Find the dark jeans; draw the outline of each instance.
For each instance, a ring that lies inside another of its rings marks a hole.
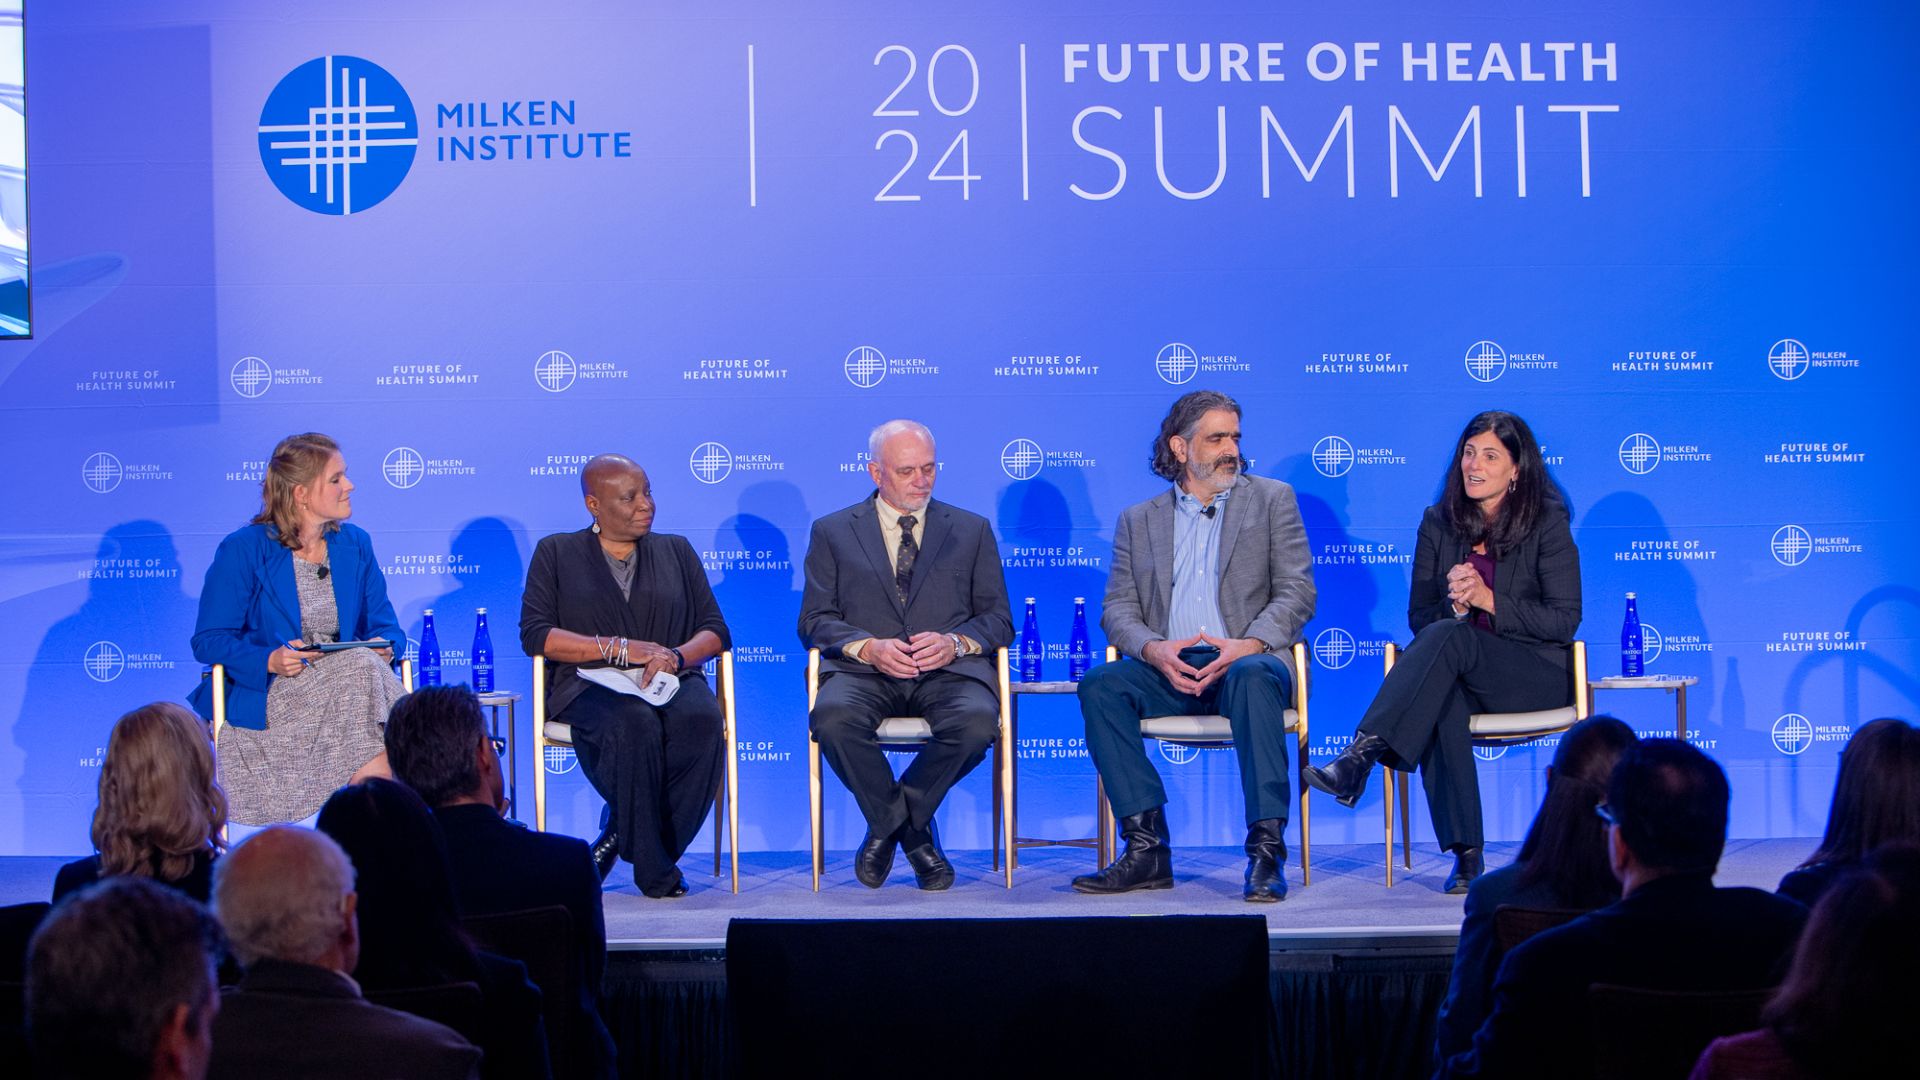
[[[997,735],[1000,708],[994,690],[967,676],[941,669],[912,679],[897,679],[877,673],[836,672],[823,676],[809,721],[811,730],[833,772],[853,794],[873,836],[887,837],[904,825],[924,832],[950,788],[980,763]],[[922,716],[932,729],[932,737],[897,780],[875,735],[882,718]]]
[[[1082,681],[1077,692],[1086,727],[1088,746],[1116,817],[1126,817],[1166,803],[1166,793],[1159,774],[1147,756],[1141,733],[1141,718],[1174,715],[1223,715],[1229,720],[1239,763],[1247,823],[1276,817],[1285,823],[1291,803],[1286,743],[1293,737],[1284,730],[1284,712],[1292,702],[1292,673],[1280,655],[1264,654],[1240,658],[1201,696],[1176,692],[1157,668],[1131,657],[1091,669]]]
[[[621,857],[633,864],[635,884],[650,896],[671,888],[680,875],[676,865],[708,816],[724,760],[723,722],[718,701],[702,677],[685,676],[675,697],[664,708],[597,686],[589,686],[557,717],[571,725],[579,763],[597,792],[608,802]]]
[[[1564,662],[1542,651],[1542,647],[1514,642],[1461,621],[1443,620],[1424,627],[1400,657],[1358,725],[1356,733],[1378,735],[1389,744],[1394,767],[1418,766],[1427,794],[1433,825],[1442,850],[1483,844],[1483,826],[1477,771],[1468,723],[1471,713],[1522,712],[1564,707],[1572,700],[1571,675]]]

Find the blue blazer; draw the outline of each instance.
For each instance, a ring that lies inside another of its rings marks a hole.
[[[267,692],[274,678],[266,668],[269,654],[301,634],[300,609],[290,550],[278,543],[276,528],[258,524],[244,527],[223,539],[207,572],[200,599],[191,652],[203,664],[224,664],[228,678],[227,721],[237,727],[265,729]],[[328,539],[328,559],[343,640],[390,639],[398,657],[407,642],[389,599],[384,578],[366,531],[345,522]],[[202,717],[212,719],[211,680],[202,680],[187,699]]]

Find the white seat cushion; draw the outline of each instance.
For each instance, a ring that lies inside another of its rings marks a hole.
[[[1577,722],[1577,714],[1573,705],[1562,708],[1520,713],[1474,714],[1470,716],[1469,725],[1472,736],[1511,739],[1535,735],[1544,735],[1567,729]]]
[[[1230,723],[1226,717],[1218,715],[1178,715],[1147,718],[1141,721],[1142,735],[1156,739],[1230,742],[1232,738]],[[1284,714],[1285,730],[1293,731],[1298,729],[1298,713],[1289,708]]]
[[[886,745],[915,745],[927,742],[932,738],[931,727],[923,717],[891,717],[882,720],[875,731],[879,742]]]
[[[548,720],[544,726],[543,733],[546,740],[550,743],[572,746],[571,727],[567,723]]]

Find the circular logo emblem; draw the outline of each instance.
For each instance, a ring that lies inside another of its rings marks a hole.
[[[1804,752],[1812,743],[1814,734],[1812,725],[1804,715],[1789,712],[1780,716],[1772,725],[1771,734],[1772,741],[1778,751],[1789,756],[1795,756]]]
[[[563,746],[549,745],[544,748],[544,767],[550,775],[563,775],[573,770],[577,764],[577,757],[573,748]]]
[[[1660,462],[1663,449],[1657,440],[1645,433],[1634,433],[1625,438],[1619,446],[1618,457],[1624,469],[1635,475],[1645,475],[1653,471]]]
[[[1465,353],[1464,362],[1467,373],[1476,380],[1484,383],[1495,381],[1503,374],[1507,366],[1507,356],[1501,346],[1489,340],[1481,340],[1472,344]]]
[[[1510,747],[1504,744],[1496,746],[1474,746],[1473,751],[1476,757],[1483,761],[1494,761],[1504,757]]]
[[[425,467],[423,457],[413,448],[402,446],[392,450],[383,458],[382,473],[389,485],[399,489],[409,489],[417,485],[424,476]]]
[[[716,484],[722,481],[730,474],[733,464],[731,453],[725,446],[716,442],[704,442],[696,447],[689,459],[689,465],[695,477],[705,484]]]
[[[1327,670],[1337,670],[1349,665],[1357,655],[1356,641],[1350,633],[1340,627],[1323,629],[1314,639],[1312,650],[1317,661]]]
[[[1768,367],[1772,374],[1785,381],[1793,381],[1803,376],[1810,367],[1810,358],[1806,347],[1797,339],[1785,338],[1775,343],[1769,351],[1767,361]]]
[[[125,655],[118,645],[110,641],[102,640],[90,645],[84,654],[83,666],[89,676],[96,682],[107,683],[117,678],[125,670]]]
[[[1017,438],[1005,444],[1000,456],[1000,464],[1007,476],[1015,480],[1022,481],[1031,479],[1039,474],[1044,464],[1044,452],[1038,444],[1030,439]]]
[[[372,208],[393,193],[406,176],[415,158],[419,132],[413,104],[404,89],[388,72],[369,61],[352,56],[324,56],[295,67],[274,88],[263,107],[258,128],[259,153],[272,183],[290,200],[309,211],[331,215],[345,215]]]
[[[273,382],[274,372],[270,365],[257,356],[247,356],[236,362],[230,371],[230,383],[235,392],[248,399],[261,397],[270,390]]]
[[[1803,564],[1810,556],[1812,548],[1811,536],[1805,529],[1797,525],[1783,525],[1772,535],[1770,545],[1773,557],[1783,566],[1794,567]]]
[[[1660,654],[1663,647],[1663,639],[1658,629],[1651,624],[1643,622],[1641,626],[1643,653],[1643,664],[1650,667]]]
[[[1169,742],[1156,740],[1158,742],[1159,752],[1163,759],[1174,765],[1186,765],[1195,759],[1200,753],[1198,748]]]
[[[90,490],[100,494],[106,494],[116,489],[120,485],[124,472],[121,462],[115,455],[105,452],[99,452],[88,457],[83,465],[82,475],[83,481]]]
[[[1155,370],[1162,380],[1173,385],[1182,385],[1192,380],[1197,373],[1199,364],[1197,355],[1193,349],[1185,344],[1176,342],[1165,345],[1158,353],[1155,360]]]
[[[557,393],[567,390],[573,383],[577,375],[577,364],[568,353],[558,350],[550,350],[540,355],[534,366],[533,375],[538,385],[547,392]]]
[[[1312,449],[1312,460],[1317,471],[1328,478],[1337,478],[1349,472],[1356,460],[1352,445],[1345,438],[1335,435],[1330,435],[1320,439]]]
[[[887,372],[887,359],[881,351],[871,346],[862,345],[855,348],[847,354],[843,362],[843,370],[849,382],[862,389],[869,389],[877,385],[884,379]]]

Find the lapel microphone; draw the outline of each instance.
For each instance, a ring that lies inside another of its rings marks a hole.
[[[323,563],[318,567],[316,575],[317,579],[324,580],[330,575],[330,567],[328,563]]]
[[[1217,504],[1209,504],[1200,511],[1202,515],[1210,519],[1215,518],[1218,507]]]

